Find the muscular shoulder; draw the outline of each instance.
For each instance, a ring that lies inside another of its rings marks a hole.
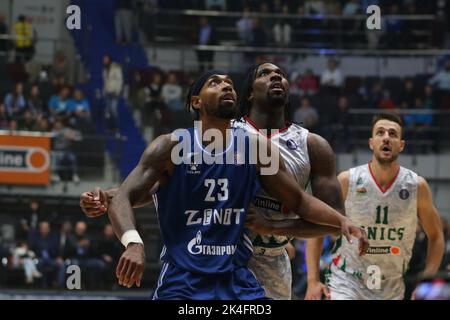
[[[307,141],[308,151],[310,158],[320,158],[324,156],[329,157],[333,157],[334,159],[334,153],[331,147],[328,142],[324,138],[319,135],[309,132],[308,134]]]
[[[424,178],[421,176],[417,176],[417,180],[418,186],[417,185],[418,191],[418,197],[425,196],[430,193],[431,193],[428,183],[425,178]]]
[[[311,170],[313,174],[319,172],[335,172],[335,155],[331,147],[327,141],[322,137],[318,135],[313,133],[308,134],[307,142],[309,159],[310,159]]]
[[[167,160],[170,156],[172,148],[179,142],[173,139],[171,134],[167,134],[159,136],[150,143],[145,150],[141,158],[141,164],[148,164],[165,160]]]

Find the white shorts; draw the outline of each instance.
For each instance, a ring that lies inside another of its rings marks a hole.
[[[371,289],[365,284],[365,280],[359,279],[354,276],[339,269],[332,265],[331,268],[331,273],[328,286],[329,285],[331,300],[403,300],[405,288],[403,278],[383,280],[380,289]]]
[[[275,255],[274,253],[274,249],[269,249],[263,248],[259,251],[255,246],[253,255],[249,262],[248,266],[255,275],[257,279],[266,292],[267,297],[277,300],[290,300],[291,298],[292,277],[291,264],[287,253],[284,247],[280,251],[278,247]]]

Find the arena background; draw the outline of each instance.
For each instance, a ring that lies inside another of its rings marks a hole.
[[[407,146],[400,163],[425,177],[430,183],[436,205],[443,220],[447,246],[441,269],[444,276],[449,272],[450,164],[450,70],[445,71],[445,65],[450,62],[450,2],[438,0],[372,0],[311,1],[151,0],[122,1],[118,0],[1,0],[0,5],[0,299],[91,299],[148,298],[158,276],[161,242],[154,208],[144,208],[135,210],[139,228],[146,244],[147,265],[141,289],[123,289],[117,285],[113,273],[121,247],[107,226],[107,218],[86,219],[78,206],[80,193],[96,186],[107,188],[117,186],[137,162],[145,146],[157,135],[190,125],[192,119],[184,107],[184,98],[188,86],[202,68],[212,67],[228,71],[239,89],[246,71],[256,62],[271,61],[286,69],[291,81],[291,118],[329,140],[337,156],[338,171],[367,162],[371,155],[367,145],[372,115],[382,110],[396,110],[404,117]],[[294,276],[293,290],[297,299],[302,299],[305,291],[304,242],[295,239],[296,257],[292,260]],[[426,238],[419,228],[408,279],[413,279],[425,262]],[[67,290],[64,266],[78,262],[82,269],[82,290]],[[366,8],[374,3],[381,8],[381,30],[368,30]],[[102,75],[104,54],[111,56],[119,73],[105,86]],[[46,256],[34,251],[38,237],[47,230],[55,240]],[[68,30],[74,11],[67,15],[66,10],[71,4],[80,7],[81,29]],[[17,256],[27,257],[38,269],[27,278]],[[325,243],[321,266],[325,268],[330,260],[331,237]],[[331,74],[334,83],[322,82],[325,73]]]

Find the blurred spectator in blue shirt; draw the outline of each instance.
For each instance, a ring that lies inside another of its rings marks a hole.
[[[84,97],[83,93],[80,89],[76,89],[73,94],[73,98],[69,99],[67,109],[71,116],[71,121],[74,126],[78,122],[88,122],[90,119],[90,108],[89,101]]]
[[[12,92],[7,94],[4,99],[4,104],[6,108],[7,114],[11,117],[19,116],[22,114],[26,107],[26,100],[23,94],[23,83],[19,82],[15,84],[14,92]]]
[[[67,86],[63,86],[60,90],[58,95],[53,95],[50,99],[48,104],[50,112],[53,116],[62,116],[67,114],[69,110],[68,108],[68,104],[69,100],[68,99],[70,92],[69,88]]]

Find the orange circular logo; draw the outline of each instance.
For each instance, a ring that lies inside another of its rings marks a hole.
[[[46,159],[43,153],[39,152],[35,152],[30,155],[30,163],[32,167],[36,168],[40,168],[44,166],[46,162]]]
[[[391,247],[391,253],[395,255],[399,254],[400,252],[400,248],[396,247],[392,246],[394,247]]]

